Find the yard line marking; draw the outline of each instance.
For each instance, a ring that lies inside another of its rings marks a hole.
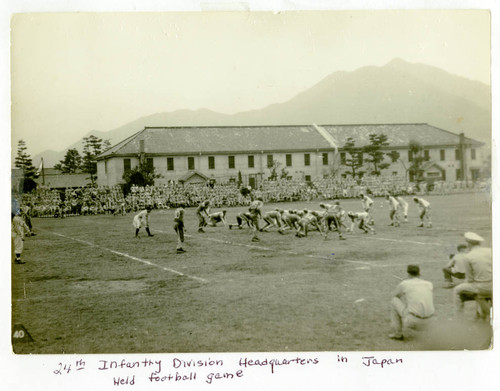
[[[367,262],[344,259],[339,260],[328,256],[315,255],[309,254],[301,254],[297,252],[292,251],[280,250],[267,247],[235,242],[221,239],[214,238],[203,236],[196,236],[185,234],[184,237],[195,238],[199,238],[211,241],[230,245],[237,246],[252,248],[267,251],[274,251],[283,254],[288,255],[301,256],[321,260],[359,264],[372,266],[375,267],[387,267],[390,265],[377,265],[373,263]],[[165,231],[156,229],[157,232],[168,233]]]
[[[181,276],[185,276],[185,277],[199,281],[204,283],[208,283],[208,280],[198,277],[180,272],[176,270],[156,264],[152,262],[124,253],[104,247],[98,245],[81,239],[73,238],[56,232],[48,231],[51,233],[58,236],[72,240],[78,242],[110,252],[115,254],[121,256],[140,262],[147,265],[156,267],[168,272]]]
[[[445,244],[432,242],[422,242],[409,240],[395,239],[386,238],[378,237],[368,237],[368,236],[365,238],[371,239],[385,241],[389,241],[403,243],[409,243],[425,245],[445,246],[447,246]]]

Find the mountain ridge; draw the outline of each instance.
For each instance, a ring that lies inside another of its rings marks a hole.
[[[201,108],[196,110],[182,109],[169,112],[161,112],[143,116],[120,127],[107,131],[91,131],[81,138],[92,134],[104,139],[110,139],[113,145],[141,130],[146,126],[224,126],[301,125],[314,123],[335,125],[359,124],[426,123],[456,133],[464,132],[466,136],[487,143],[491,137],[491,94],[489,85],[456,75],[426,64],[411,63],[395,58],[383,66],[365,66],[350,72],[342,71],[333,72],[310,87],[284,102],[271,104],[262,108],[231,114],[219,113],[206,108]],[[80,141],[69,146],[66,150],[51,154],[50,159],[46,158],[47,150],[33,157],[34,164],[43,156],[47,166],[62,160],[67,149],[76,148],[81,151],[84,143]]]

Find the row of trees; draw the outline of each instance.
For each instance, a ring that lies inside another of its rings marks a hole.
[[[418,181],[422,179],[423,173],[422,167],[425,161],[430,159],[425,156],[423,146],[419,143],[415,141],[410,141],[409,148],[412,159],[408,166],[403,162],[398,151],[383,152],[382,148],[389,145],[388,139],[386,135],[369,134],[370,144],[363,147],[356,147],[354,139],[349,136],[343,148],[346,154],[344,159],[340,163],[348,168],[348,172],[353,178],[364,172],[359,170],[368,162],[372,169],[369,174],[379,176],[382,170],[389,168],[390,163],[385,160],[387,156],[392,163],[399,161],[404,167],[406,174],[410,173],[413,178]]]
[[[379,176],[382,170],[389,168],[391,163],[385,160],[387,156],[391,162],[399,161],[404,167],[406,174],[410,173],[415,180],[421,180],[423,175],[422,166],[424,162],[428,160],[424,153],[422,145],[415,141],[411,141],[409,146],[410,152],[413,158],[408,166],[403,162],[398,151],[384,152],[382,148],[389,145],[388,138],[386,135],[369,134],[369,139],[370,143],[362,147],[357,147],[353,138],[347,138],[343,148],[342,158],[339,165],[334,161],[330,167],[330,176],[336,176],[340,173],[342,165],[347,168],[346,173],[350,175],[354,178],[366,172],[360,170],[368,164],[371,168],[368,174]],[[279,161],[274,160],[273,165],[269,168],[270,172],[269,179],[288,178],[288,172]]]
[[[71,174],[79,172],[88,173],[90,181],[94,185],[97,171],[97,167],[94,158],[105,150],[110,146],[109,140],[103,140],[93,135],[83,138],[83,153],[81,156],[79,151],[75,148],[68,149],[63,159],[53,167],[66,174]],[[36,188],[36,184],[35,180],[40,174],[33,164],[31,156],[27,151],[26,141],[22,140],[18,140],[17,153],[14,164],[16,168],[22,169],[24,174],[23,191],[28,192]]]

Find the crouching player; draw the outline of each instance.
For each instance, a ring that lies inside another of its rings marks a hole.
[[[353,232],[354,228],[356,222],[359,222],[358,227],[360,229],[367,233],[371,232],[373,235],[375,232],[373,228],[369,226],[370,221],[370,216],[368,212],[355,212],[349,211],[346,215],[350,218],[351,222],[350,232]]]
[[[228,224],[230,230],[233,226],[237,226],[239,228],[237,229],[242,229],[245,222],[250,229],[252,227],[251,214],[248,212],[241,212],[236,216],[237,224]]]
[[[135,228],[135,236],[136,238],[140,237],[138,236],[140,228],[144,226],[147,233],[149,237],[155,236],[150,232],[149,225],[149,218],[152,207],[147,205],[146,209],[140,212],[136,215],[134,217],[133,221],[133,225]]]
[[[226,222],[225,218],[226,214],[226,210],[223,210],[219,212],[215,212],[208,215],[209,218],[213,227],[215,227],[218,222],[222,222],[226,228]]]
[[[400,205],[398,201],[392,196],[388,194],[386,194],[386,199],[389,204],[390,208],[390,216],[391,224],[388,225],[391,226],[399,227],[400,224],[399,219],[399,211]]]
[[[315,228],[322,234],[323,234],[321,227],[318,221],[318,215],[315,213],[307,210],[303,210],[303,215],[298,222],[299,229],[298,227],[296,234],[297,237],[307,237],[309,225]]]
[[[418,206],[420,210],[420,215],[419,215],[421,222],[421,224],[417,227],[424,227],[424,219],[428,220],[427,221],[427,226],[428,228],[432,228],[432,224],[430,214],[430,203],[424,199],[418,197],[414,197],[413,199],[414,201]]]
[[[264,220],[266,224],[260,229],[261,232],[266,231],[270,228],[274,226],[276,226],[280,231],[282,224],[280,211],[276,209],[276,210],[271,211],[267,212],[264,214],[263,219]]]
[[[295,211],[281,210],[279,210],[283,224],[283,226],[277,231],[281,234],[283,234],[285,230],[292,229],[296,229],[296,230],[300,229],[298,224],[301,217],[297,215]]]

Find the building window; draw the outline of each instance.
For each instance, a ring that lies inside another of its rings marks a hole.
[[[291,167],[292,165],[292,155],[290,154],[286,154],[286,165],[287,167]]]
[[[476,160],[476,151],[475,149],[471,149],[471,160]]]
[[[272,168],[273,166],[273,155],[267,155],[267,166],[268,168]]]
[[[408,152],[408,161],[411,162],[413,161],[413,153],[410,149]]]
[[[213,156],[209,156],[208,159],[208,168],[211,169],[215,169],[215,157]]]
[[[104,162],[104,169],[106,175],[107,173],[107,166],[108,162],[106,159]]]
[[[310,154],[308,153],[306,154],[304,154],[304,165],[306,166],[310,166]]]
[[[400,154],[396,151],[391,151],[390,155],[388,154],[390,156],[391,160],[392,164],[393,163],[397,162],[399,155]]]
[[[249,155],[248,158],[248,168],[254,168],[254,157],[253,155]]]
[[[172,157],[167,157],[167,170],[170,171],[174,171],[174,158]]]
[[[440,160],[443,161],[445,160],[445,150],[441,149],[443,150],[440,150]]]
[[[123,160],[124,166],[124,172],[126,172],[130,170],[131,170],[131,159],[127,158]]]
[[[461,160],[461,151],[458,147],[456,150],[455,148],[455,160]]]
[[[341,152],[340,155],[341,160],[341,164],[345,164],[346,162],[346,154],[345,152]]]
[[[195,168],[195,161],[194,157],[188,157],[188,170],[194,170]]]
[[[311,176],[309,175],[305,175],[305,181],[307,182],[311,182]]]
[[[471,169],[471,179],[474,181],[478,180],[480,177],[480,170],[478,169]]]
[[[154,163],[153,158],[148,158],[147,157],[146,162],[147,167],[151,169],[154,168]]]
[[[424,150],[424,158],[427,162],[430,158],[429,150]]]
[[[456,169],[456,180],[462,180],[462,174],[461,169]]]
[[[234,169],[235,167],[235,156],[228,156],[228,168],[230,169]]]
[[[392,176],[397,176],[398,174],[398,172],[397,171],[393,171],[392,174]]]
[[[323,153],[322,155],[323,165],[328,165],[328,153]]]

